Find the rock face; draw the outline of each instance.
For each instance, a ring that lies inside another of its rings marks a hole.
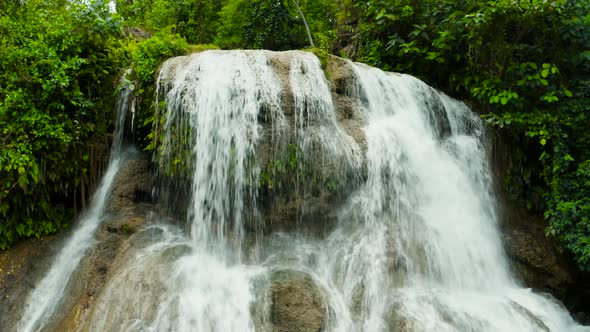
[[[127,151],[127,158],[119,170],[112,185],[110,197],[106,207],[107,215],[106,219],[97,230],[95,236],[97,244],[91,248],[81,261],[78,269],[72,276],[65,296],[64,309],[59,311],[65,314],[51,326],[54,330],[67,331],[77,330],[84,321],[90,312],[96,299],[109,279],[111,271],[115,269],[116,259],[126,247],[130,237],[146,225],[149,216],[155,209],[155,205],[150,203],[150,192],[153,185],[154,177],[150,169],[150,162],[147,156],[136,151]]]
[[[541,220],[535,220],[530,218],[524,220],[523,224],[517,224],[505,230],[503,235],[507,253],[512,260],[515,272],[521,277],[525,284],[536,289],[552,293],[559,298],[564,298],[568,287],[574,282],[574,277],[572,273],[572,267],[564,263],[568,260],[557,251],[554,243],[545,237],[544,232],[544,226]]]
[[[150,172],[148,159],[139,154],[134,154],[121,168],[114,185],[106,219],[96,231],[96,245],[91,248],[83,258],[77,271],[73,274],[67,287],[62,310],[63,315],[55,318],[47,326],[47,330],[66,331],[75,330],[91,308],[94,300],[106,282],[114,261],[126,240],[146,224],[146,215],[155,207],[151,204],[141,202],[147,199],[143,192],[151,188],[152,176]],[[34,287],[44,276],[62,247],[62,243],[69,236],[70,232],[27,241],[20,243],[9,251],[0,252],[0,331],[16,331],[16,325],[22,316],[27,297]],[[78,227],[74,223],[73,228]]]
[[[151,197],[151,193],[154,183],[154,177],[150,166],[150,162],[148,157],[137,152],[130,152],[130,158],[126,161],[124,166],[118,172],[113,184],[109,201],[107,207],[107,211],[116,214],[128,213],[137,204],[135,203],[150,201]]]
[[[562,302],[579,322],[586,324],[590,323],[590,277],[577,271],[574,263],[563,253],[559,252],[557,244],[554,240],[545,236],[545,230],[547,224],[543,217],[530,212],[509,198],[514,193],[507,193],[507,188],[504,188],[502,176],[509,169],[512,162],[510,140],[497,133],[492,131],[488,136],[489,141],[490,159],[500,206],[500,223],[506,252],[511,261],[514,272],[524,285],[538,291],[548,293]],[[534,202],[538,199],[532,196],[527,198]]]
[[[271,279],[272,284],[271,289],[272,304],[271,311],[271,320],[274,332],[317,332],[321,331],[324,325],[326,308],[323,303],[320,291],[318,287],[309,275],[303,272],[288,270],[280,270],[273,273]]]
[[[322,158],[323,151],[314,143],[312,148],[304,152],[300,150],[302,146],[297,117],[298,112],[296,98],[304,98],[306,103],[316,102],[309,96],[295,96],[291,84],[294,74],[293,58],[298,52],[264,52],[282,86],[281,107],[285,124],[282,135],[276,135],[277,126],[267,119],[262,121],[262,132],[257,153],[257,157],[261,170],[261,175],[270,178],[261,187],[259,202],[259,207],[264,218],[264,225],[247,223],[247,227],[252,230],[262,230],[267,233],[297,229],[308,235],[320,235],[331,229],[335,222],[335,213],[341,201],[355,188],[340,186],[356,182],[340,180],[354,178],[363,179],[363,167],[348,167],[345,162],[339,165],[330,164],[326,158]],[[366,121],[358,111],[362,106],[355,89],[355,78],[353,69],[349,61],[331,55],[327,62],[321,65],[328,79],[326,83],[334,105],[323,105],[323,107],[334,107],[337,126],[343,130],[341,134],[351,139],[350,143],[358,148],[359,152],[366,151],[366,140],[363,129]],[[301,64],[301,71],[311,71],[313,63],[305,63]],[[326,121],[324,120],[312,119],[307,121]]]
[[[60,312],[65,313],[52,327],[55,331],[75,331],[84,322],[96,299],[109,278],[109,272],[113,269],[113,265],[119,253],[125,246],[126,241],[140,228],[146,224],[146,216],[138,215],[125,215],[113,216],[103,223],[97,231],[96,238],[97,244],[91,248],[82,260],[79,268],[72,276],[66,291],[64,307]],[[144,209],[149,210],[150,206],[143,206]]]
[[[63,238],[67,236],[67,232],[59,235],[46,236],[40,239],[32,239],[18,244],[8,251],[0,251],[0,330],[5,331],[11,331],[16,330],[15,325],[19,320],[23,313],[26,298],[37,283],[45,274],[50,267],[53,256],[60,250]]]
[[[573,315],[575,319],[584,324],[590,323],[590,279],[575,268],[575,264],[564,254],[559,252],[555,241],[546,237],[544,231],[546,227],[545,221],[540,217],[536,217],[520,213],[505,216],[503,228],[503,239],[507,255],[511,259],[513,270],[526,287],[530,287],[536,291],[548,293],[552,295],[563,303]]]

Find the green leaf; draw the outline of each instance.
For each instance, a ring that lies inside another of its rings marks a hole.
[[[540,144],[543,146],[545,146],[547,142],[545,138],[544,138],[540,140]]]

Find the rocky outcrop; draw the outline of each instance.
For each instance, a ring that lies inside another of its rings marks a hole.
[[[154,179],[147,156],[137,151],[128,151],[124,160],[114,180],[106,207],[107,215],[106,219],[98,228],[95,235],[96,243],[83,258],[79,267],[73,275],[67,289],[67,293],[64,297],[63,309],[59,311],[65,313],[53,324],[52,329],[67,331],[78,330],[81,323],[85,321],[101,291],[109,279],[120,252],[126,248],[126,244],[130,237],[145,226],[151,213],[155,210],[156,206],[150,203],[151,199],[150,194]]]
[[[536,291],[548,293],[562,302],[579,322],[586,324],[590,323],[590,280],[588,276],[577,270],[570,257],[559,251],[557,245],[554,240],[545,236],[546,222],[541,218],[514,211],[506,214],[502,231],[506,252],[511,260],[513,270],[526,287],[530,287]]]
[[[273,272],[271,278],[271,296],[272,300],[271,313],[271,320],[274,332],[320,332],[324,326],[326,309],[321,294],[320,290],[309,275],[303,272],[290,270],[280,270]]]
[[[91,248],[82,260],[78,269],[71,277],[71,281],[66,289],[64,308],[59,311],[65,314],[54,324],[53,329],[57,331],[75,331],[85,321],[97,298],[109,278],[109,272],[113,270],[114,262],[128,239],[132,235],[146,224],[146,216],[139,215],[125,215],[113,216],[101,225],[96,234],[97,244]],[[143,205],[146,211],[152,207]]]
[[[556,246],[552,241],[545,237],[542,220],[535,220],[532,218],[522,218],[522,222],[505,229],[503,234],[505,246],[507,253],[512,260],[514,270],[528,286],[536,289],[554,294],[557,298],[564,298],[566,294],[568,287],[573,284],[575,280],[572,270],[572,266],[566,263],[568,259],[558,252]]]
[[[277,141],[276,126],[269,120],[262,121],[262,132],[257,153],[262,179],[259,202],[264,224],[260,225],[258,218],[246,224],[250,230],[263,230],[266,234],[278,231],[290,231],[296,229],[308,235],[321,235],[332,229],[336,220],[336,211],[348,193],[355,189],[354,183],[360,183],[363,176],[364,167],[349,167],[344,163],[335,165],[322,158],[322,149],[302,153],[297,131],[296,108],[291,82],[293,55],[300,52],[264,52],[282,85],[281,108],[286,126],[280,138],[283,142]],[[354,72],[350,62],[341,58],[331,56],[322,65],[327,78],[335,112],[337,125],[344,135],[352,139],[351,143],[356,145],[361,153],[366,150],[366,139],[363,129],[365,120],[359,110],[361,105],[357,93]],[[302,70],[311,70],[302,66]]]
[[[138,152],[129,152],[130,157],[126,160],[124,165],[118,172],[111,188],[111,193],[107,207],[107,211],[114,214],[122,214],[129,213],[135,207],[137,203],[151,201],[151,192],[154,185],[154,178],[149,158],[145,155]]]
[[[65,232],[59,235],[48,236],[38,239],[32,239],[18,243],[14,247],[7,251],[0,251],[0,330],[5,331],[15,331],[15,325],[22,317],[26,299],[37,283],[45,274],[53,262],[54,255],[60,250],[63,240],[67,236],[69,232]]]
[[[578,271],[570,257],[560,251],[555,240],[546,236],[545,231],[547,223],[539,213],[532,212],[527,209],[523,201],[523,193],[512,192],[513,188],[508,188],[504,185],[503,176],[514,166],[512,141],[497,131],[489,131],[488,136],[488,144],[493,175],[500,208],[500,222],[505,250],[512,263],[513,271],[526,287],[530,287],[536,291],[548,293],[561,301],[578,321],[586,324],[590,323],[590,280],[589,276]],[[533,209],[538,209],[540,199],[537,193],[525,193],[524,201],[529,202]]]
[[[95,298],[104,285],[115,258],[128,238],[146,224],[146,217],[155,207],[151,204],[141,202],[147,199],[152,177],[149,168],[149,161],[139,153],[134,153],[122,166],[113,185],[111,198],[107,207],[108,215],[96,232],[96,244],[87,253],[81,261],[80,266],[70,279],[61,309],[62,316],[56,318],[46,324],[49,330],[69,331],[74,330],[83,319]],[[23,241],[8,251],[0,252],[0,326],[2,331],[16,331],[16,325],[22,316],[26,300],[35,286],[45,275],[71,232],[71,231],[57,235]],[[73,224],[72,231],[79,225]]]

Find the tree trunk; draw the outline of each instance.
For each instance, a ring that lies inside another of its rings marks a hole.
[[[292,0],[295,5],[297,10],[298,10],[299,14],[301,17],[303,22],[306,29],[307,34],[309,41],[311,47],[313,48],[315,47],[310,30],[307,22],[303,13],[300,8],[298,4],[298,1],[294,0]]]

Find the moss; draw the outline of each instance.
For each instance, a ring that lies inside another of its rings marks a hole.
[[[214,44],[198,44],[196,45],[190,45],[189,48],[189,52],[192,53],[197,53],[209,50],[218,50],[221,48],[220,47]]]
[[[330,54],[328,50],[316,47],[314,48],[309,48],[303,49],[303,51],[310,52],[314,54],[319,60],[322,68],[327,79],[329,80],[330,76],[330,74],[328,68],[329,68]]]

